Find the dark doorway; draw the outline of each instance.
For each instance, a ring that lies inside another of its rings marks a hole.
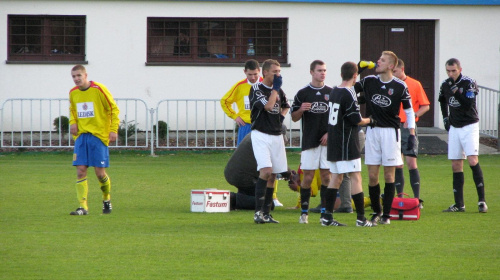
[[[387,50],[393,51],[400,58],[405,62],[405,71],[407,75],[420,81],[431,103],[429,111],[419,119],[418,125],[421,127],[434,127],[434,112],[435,108],[434,99],[434,61],[435,57],[434,53],[435,49],[435,21],[431,20],[361,20],[361,59],[366,60],[377,61],[382,51]],[[362,77],[370,74],[374,74],[375,70],[367,70],[362,73]]]

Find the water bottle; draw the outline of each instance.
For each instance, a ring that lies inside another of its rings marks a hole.
[[[255,55],[255,51],[253,41],[252,39],[248,39],[248,43],[247,54],[249,56],[253,56]]]

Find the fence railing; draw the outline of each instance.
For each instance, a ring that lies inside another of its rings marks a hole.
[[[156,124],[163,120],[167,125],[167,131],[160,131],[160,125],[156,125],[155,136],[156,148],[165,149],[192,149],[214,149],[235,148],[237,141],[237,128],[234,121],[226,116],[224,112],[221,108],[219,99],[206,99],[202,100],[182,99],[168,99],[159,101],[156,108]],[[300,140],[296,137],[300,134],[295,131],[301,127],[297,124],[292,124],[291,120],[288,116],[285,120],[288,130],[287,136],[291,140],[287,143],[287,147],[292,148],[300,147]]]
[[[0,108],[0,147],[7,148],[60,148],[73,147],[74,143],[73,138],[69,132],[69,99],[20,99],[6,99]],[[118,139],[114,142],[110,143],[110,147],[122,148],[127,147],[132,148],[147,147],[147,143],[143,140],[148,138],[148,134],[150,130],[147,104],[139,99],[114,99],[120,109],[120,128],[118,132]]]
[[[237,133],[237,128],[234,121],[226,116],[220,106],[219,99],[194,100],[190,99],[167,99],[159,101],[155,108],[151,108],[141,99],[122,99],[115,99],[120,110],[120,126],[118,139],[110,144],[110,148],[150,148],[153,155],[155,149],[224,149],[236,147]],[[1,104],[0,111],[0,148],[69,148],[75,144],[69,132],[69,124],[64,118],[69,119],[69,101],[65,99],[8,99]],[[480,116],[480,134],[499,138],[500,92],[489,88],[479,86],[478,102],[477,106]],[[290,141],[286,144],[286,148],[300,148],[302,140],[300,122],[293,123],[289,115],[284,119],[287,126],[287,137]]]
[[[499,138],[499,125],[500,103],[500,91],[480,86],[478,86],[479,90],[479,94],[477,96],[477,104],[480,121],[480,132],[481,134],[490,136],[495,138]]]

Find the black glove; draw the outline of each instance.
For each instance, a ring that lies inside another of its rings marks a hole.
[[[372,116],[367,117],[371,120],[370,121],[368,125],[369,126],[372,128],[374,128],[376,126],[377,122]]]
[[[357,65],[358,67],[358,75],[366,69],[372,69],[377,66],[376,65],[374,62],[370,61],[359,61]]]
[[[407,145],[407,150],[412,150],[415,146],[416,141],[416,137],[417,136],[409,134],[411,135],[408,136]]]
[[[273,84],[272,89],[278,91],[279,91],[282,85],[282,76],[274,75],[273,82]]]
[[[450,118],[446,117],[442,119],[444,120],[443,121],[446,131],[449,131],[450,127],[450,124],[449,119]]]
[[[455,83],[453,79],[452,78],[448,78],[446,81],[446,82],[452,91],[454,94],[458,88]]]
[[[285,118],[286,117],[280,114],[280,123],[283,124],[283,122]],[[286,128],[287,130],[286,125],[284,129],[286,135]],[[281,130],[283,133],[283,126]]]

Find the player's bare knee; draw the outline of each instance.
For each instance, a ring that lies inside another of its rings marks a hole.
[[[477,165],[479,161],[478,156],[468,156],[467,159],[470,166],[475,166]]]

